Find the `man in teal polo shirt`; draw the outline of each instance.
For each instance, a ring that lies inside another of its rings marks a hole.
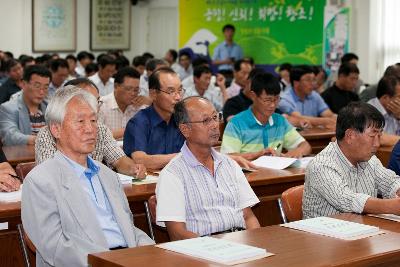
[[[301,157],[312,152],[309,144],[283,116],[274,112],[279,102],[280,86],[278,79],[271,74],[267,73],[263,73],[255,76],[252,81],[250,94],[253,104],[250,108],[234,116],[229,122],[224,132],[222,143],[221,152],[226,153],[238,153],[249,160],[252,160],[266,154],[280,154],[283,148],[289,151],[281,156],[290,157]]]

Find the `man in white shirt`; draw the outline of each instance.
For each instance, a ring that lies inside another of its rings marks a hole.
[[[247,61],[240,59],[241,60],[237,60],[234,64],[234,79],[231,84],[227,89],[228,97],[230,98],[235,96],[239,94],[240,90],[244,88],[246,85],[248,77],[252,69],[251,64]]]
[[[130,118],[131,118],[141,109],[142,109],[148,106],[136,100],[139,96],[140,89],[139,84],[140,74],[134,69],[130,67],[126,67],[121,69],[116,73],[114,83],[114,92],[102,97],[101,100],[103,102],[100,108],[100,118],[107,127],[110,128],[115,139],[119,139],[123,137],[126,125]]]
[[[113,92],[114,88],[114,79],[111,77],[115,74],[116,70],[116,64],[115,60],[111,57],[107,55],[103,55],[105,56],[100,57],[98,64],[99,64],[99,71],[95,74],[89,77],[89,79],[93,81],[98,88],[101,96],[103,96]]]
[[[168,63],[165,60],[161,59],[149,59],[146,63],[146,69],[145,73],[141,75],[140,80],[140,95],[144,96],[149,97],[149,90],[148,79],[154,71],[162,67],[168,67]]]

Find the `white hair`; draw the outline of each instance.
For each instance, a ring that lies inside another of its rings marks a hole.
[[[97,115],[98,108],[98,104],[97,100],[93,95],[86,91],[76,86],[72,85],[68,85],[59,89],[53,97],[49,103],[46,109],[45,116],[46,123],[50,126],[56,124],[62,124],[65,116],[66,111],[66,107],[73,98],[77,98],[83,102],[87,103],[92,109],[95,113]]]

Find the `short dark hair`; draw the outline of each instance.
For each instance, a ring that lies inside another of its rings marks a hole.
[[[97,64],[95,63],[89,63],[85,68],[85,73],[97,72],[99,69]]]
[[[64,68],[68,69],[69,67],[67,60],[65,59],[57,58],[59,59],[52,60],[50,61],[49,66],[50,70],[54,72],[55,72],[60,68]]]
[[[251,89],[257,96],[261,95],[263,91],[268,95],[273,95],[275,96],[280,94],[280,85],[279,80],[275,76],[270,73],[264,72],[266,73],[257,74],[251,81]]]
[[[80,51],[77,55],[77,60],[80,61],[87,58],[92,60],[95,58],[91,58],[90,53],[86,51]]]
[[[265,70],[260,68],[254,68],[254,70],[253,68],[249,74],[248,79],[249,80],[251,80],[249,81],[253,80],[256,75],[260,74],[265,73]]]
[[[23,68],[24,68],[27,63],[30,62],[35,61],[34,57],[26,55],[20,55],[19,57],[19,61],[21,64]]]
[[[66,86],[71,85],[79,87],[79,85],[86,85],[93,86],[99,93],[99,90],[95,83],[89,79],[84,77],[79,77],[81,78],[77,78],[70,80],[63,85]]]
[[[292,64],[288,63],[282,63],[279,67],[279,69],[278,71],[288,70],[286,71],[290,72],[292,68]]]
[[[103,68],[104,68],[108,65],[116,65],[116,62],[114,58],[108,55],[104,55],[100,57],[98,61],[98,65],[102,67]]]
[[[181,51],[180,53],[179,51],[179,58],[183,57],[181,56],[187,56],[191,61],[191,54],[189,52],[185,51]]]
[[[358,60],[359,58],[356,54],[352,53],[347,53],[343,55],[341,59],[341,62],[342,64],[346,62],[349,62],[354,59]]]
[[[192,66],[193,68],[197,66],[204,65],[209,65],[209,62],[207,58],[203,56],[199,56],[195,58],[192,62]]]
[[[400,63],[396,63],[396,64],[388,66],[385,71],[383,75],[384,76],[395,76],[400,77]]]
[[[358,68],[357,65],[356,65],[352,63],[346,62],[341,64],[338,71],[338,75],[341,75],[348,76],[352,73],[360,74],[358,73],[360,73]]]
[[[177,51],[173,49],[169,49],[168,51],[171,55],[173,59],[174,63],[177,59],[178,55]]]
[[[363,133],[368,127],[372,127],[380,129],[384,129],[383,128],[385,124],[385,120],[383,116],[376,108],[371,105],[367,103],[361,102],[351,102],[346,106],[341,109],[338,114],[336,128],[336,139],[339,141],[343,140],[345,133],[347,129],[353,129],[359,132],[359,133]]]
[[[235,32],[235,28],[234,25],[230,24],[227,24],[223,26],[222,31],[223,32],[225,32],[225,30],[233,30],[231,31]]]
[[[294,81],[299,81],[303,75],[310,74],[308,73],[313,73],[313,68],[307,65],[299,65],[293,67],[290,72],[290,81],[293,87]]]
[[[141,65],[144,66],[146,65],[146,61],[147,59],[145,57],[141,56],[135,56],[132,61],[132,65],[136,67],[141,66]]]
[[[212,73],[209,67],[202,65],[198,66],[196,66],[193,70],[193,77],[200,78],[202,74],[207,73]]]
[[[72,54],[68,54],[65,59],[68,60],[70,59],[76,62],[77,62],[77,58],[73,55]]]
[[[17,65],[20,64],[21,64],[18,60],[14,59],[10,59],[4,62],[4,68],[6,72],[10,72],[11,68],[12,68]]]
[[[36,74],[37,75],[41,77],[47,77],[51,82],[52,77],[51,72],[45,67],[41,65],[32,65],[27,67],[26,67],[23,74],[23,79],[24,81],[29,82],[31,79],[32,75]]]
[[[150,71],[154,71],[157,67],[159,65],[166,65],[166,66],[168,65],[166,61],[162,59],[158,59],[152,58],[153,59],[149,59],[146,63],[146,70]]]
[[[172,74],[177,75],[175,71],[172,68],[168,67],[161,67],[155,71],[150,75],[148,80],[149,88],[150,89],[156,90],[160,90],[161,88],[160,82],[159,78],[161,73]]]
[[[124,67],[120,69],[119,69],[115,75],[114,74],[115,81],[114,79],[114,83],[118,84],[122,84],[124,81],[125,77],[129,77],[135,79],[140,79],[140,73],[131,67]]]
[[[400,78],[393,75],[389,75],[387,76],[382,77],[378,83],[376,94],[376,96],[378,99],[382,97],[384,95],[388,95],[392,98],[395,94],[395,89],[398,84],[400,84]]]
[[[249,61],[242,59],[240,59],[234,62],[234,71],[237,72],[241,70],[241,66],[243,63],[248,64],[252,65],[251,64]]]
[[[116,69],[118,70],[122,68],[127,67],[129,66],[129,62],[128,58],[122,55],[120,56],[119,56],[115,59],[116,65]]]

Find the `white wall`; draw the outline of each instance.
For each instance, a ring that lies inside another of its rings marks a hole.
[[[163,56],[166,50],[170,48],[178,48],[178,0],[147,0],[143,1],[139,1],[136,6],[131,6],[131,49],[124,54],[131,60],[136,55],[149,51],[159,57]],[[381,74],[377,72],[379,57],[376,51],[377,25],[375,12],[378,5],[379,0],[349,0],[348,2],[352,9],[350,40],[351,51],[359,55],[360,59],[359,65],[361,72],[361,76],[364,81],[370,83],[374,83]],[[32,26],[31,11],[31,0],[0,0],[0,49],[13,52],[17,56],[23,53],[28,54],[32,54],[32,37],[31,30]],[[77,51],[85,50],[89,50],[89,38],[90,0],[77,0]]]

